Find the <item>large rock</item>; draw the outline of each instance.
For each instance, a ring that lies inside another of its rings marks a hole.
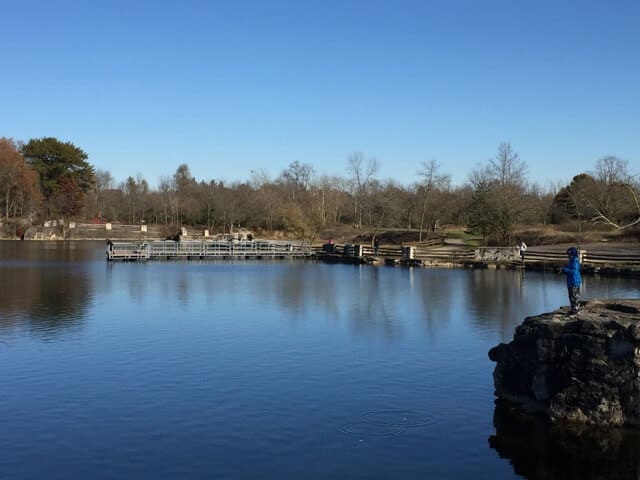
[[[497,363],[494,373],[495,395],[502,399],[518,403],[526,410],[545,412],[552,421],[565,421],[612,426],[628,426],[640,427],[640,300],[586,301],[577,317],[569,316],[566,309],[527,318],[516,330],[513,341],[508,344],[500,344],[489,351],[489,358]]]

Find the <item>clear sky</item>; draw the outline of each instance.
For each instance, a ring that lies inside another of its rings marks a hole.
[[[118,181],[140,173],[155,186],[162,175],[171,175],[180,163],[187,163],[196,179],[248,180],[251,170],[265,170],[274,177],[294,160],[312,164],[318,173],[346,176],[347,156],[356,150],[379,160],[379,179],[392,178],[405,185],[414,181],[421,162],[436,159],[457,185],[464,182],[471,170],[494,156],[500,142],[509,141],[529,167],[530,179],[542,184],[568,180],[575,174],[592,169],[599,156],[615,155],[627,160],[634,174],[640,165],[640,1],[427,0],[165,1],[156,0],[68,1],[0,0],[0,135],[24,141],[49,135],[85,149],[93,166],[110,171]]]

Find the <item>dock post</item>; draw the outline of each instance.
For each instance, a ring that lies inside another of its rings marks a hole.
[[[406,261],[409,260],[414,260],[415,258],[415,247],[413,246],[403,246],[402,249],[402,260]]]

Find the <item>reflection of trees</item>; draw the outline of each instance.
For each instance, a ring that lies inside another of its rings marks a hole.
[[[221,264],[214,275],[207,274],[211,279],[208,285],[210,301],[215,302],[215,298],[228,300],[238,295],[248,295],[256,305],[267,307],[270,303],[274,303],[287,314],[287,320],[297,322],[322,315],[331,321],[349,321],[356,331],[361,333],[381,330],[386,338],[395,337],[399,326],[397,322],[393,322],[392,312],[396,311],[393,303],[397,294],[406,299],[406,287],[404,282],[388,282],[383,285],[380,279],[384,274],[375,268],[341,265],[311,264],[297,261],[291,262],[258,263],[248,268],[239,265],[226,267]],[[217,276],[222,272],[227,276],[221,277]]]
[[[335,307],[335,296],[330,295],[334,286],[331,281],[327,278],[326,271],[321,271],[316,275],[309,275],[309,267],[305,264],[296,262],[289,265],[285,268],[277,268],[273,270],[275,278],[269,278],[267,291],[268,295],[277,300],[278,304],[290,312],[294,320],[303,312],[305,305],[310,303],[315,305],[314,297],[327,300],[327,308]],[[264,295],[259,295],[264,299]]]
[[[355,330],[359,333],[372,333],[381,330],[383,336],[387,341],[391,341],[401,333],[402,324],[394,318],[399,311],[393,305],[396,298],[398,282],[393,282],[391,286],[385,283],[380,279],[385,275],[377,268],[371,268],[364,266],[357,267],[356,287],[351,290],[351,297],[349,317]]]
[[[474,309],[478,320],[484,321],[498,325],[503,333],[511,330],[511,326],[515,320],[521,321],[522,303],[526,296],[522,295],[522,290],[518,287],[524,280],[522,276],[524,272],[487,270],[475,270],[467,278],[468,285],[465,289],[464,297],[469,299],[470,307]]]
[[[444,326],[450,321],[452,308],[456,303],[461,301],[456,292],[460,292],[460,285],[461,279],[457,272],[450,270],[412,270],[411,274],[420,279],[419,284],[419,293],[422,309],[421,315],[423,319],[425,327],[428,332],[433,334],[440,327]]]
[[[80,272],[72,273],[57,270],[43,272],[41,268],[13,268],[3,269],[2,290],[0,297],[0,309],[1,314],[0,327],[6,327],[18,322],[27,321],[34,331],[53,334],[55,330],[75,325],[84,317],[88,302],[92,294],[92,289],[90,278]]]
[[[513,466],[515,473],[529,479],[638,479],[640,474],[640,465],[638,461],[638,453],[640,449],[640,432],[618,429],[599,429],[592,426],[559,426],[551,425],[542,419],[513,414],[508,405],[497,404],[494,415],[494,425],[497,433],[489,437],[489,445],[503,458],[508,459]]]
[[[133,298],[142,298],[151,293],[161,296],[163,302],[177,301],[184,306],[200,296],[217,309],[235,308],[235,301],[247,301],[256,308],[263,309],[275,304],[284,314],[287,321],[300,323],[312,318],[324,317],[331,322],[347,322],[358,335],[379,335],[388,340],[396,339],[408,322],[402,322],[403,314],[425,319],[430,330],[449,321],[450,293],[453,284],[463,281],[454,271],[431,271],[419,269],[372,268],[367,266],[335,265],[297,261],[289,262],[196,262],[152,263],[145,265],[113,265],[110,271],[119,276],[123,272],[122,278],[127,284],[127,293]],[[443,282],[441,276],[446,276],[447,280]]]
[[[388,306],[393,300],[399,286],[397,282],[381,285],[381,276],[385,275],[376,268],[346,265],[304,264],[295,264],[287,268],[275,270],[276,277],[267,282],[270,287],[258,293],[263,299],[267,296],[277,299],[279,306],[292,313],[292,318],[302,318],[306,312],[316,311],[336,321],[347,320],[358,333],[373,333],[381,330],[385,339],[391,339],[397,336],[398,322],[393,322],[392,307]]]
[[[514,328],[525,316],[539,313],[541,308],[557,308],[566,298],[563,278],[551,275],[548,279],[534,272],[495,270],[415,269],[322,264],[299,261],[264,261],[250,262],[205,261],[153,262],[146,264],[117,264],[106,267],[111,277],[103,288],[119,288],[135,302],[151,297],[164,304],[173,303],[186,308],[195,301],[202,301],[210,307],[212,312],[227,309],[231,312],[249,307],[260,312],[276,311],[286,322],[301,323],[319,319],[348,325],[359,335],[378,335],[389,340],[397,338],[408,325],[421,324],[429,336],[445,328],[454,320],[469,322],[475,328],[501,331],[504,339],[511,336]],[[602,288],[609,284],[617,285],[618,279],[607,279]],[[589,287],[594,279],[588,279]]]
[[[461,296],[468,304],[465,308],[465,314],[475,327],[482,328],[489,326],[500,332],[502,340],[511,339],[515,327],[521,323],[525,317],[556,309],[564,305],[568,305],[564,276],[554,274],[507,270],[475,270],[467,275],[460,275],[465,284]],[[637,289],[637,280],[621,278],[600,278],[596,276],[584,276],[581,292],[582,299],[625,296],[625,290],[632,292]]]
[[[486,324],[497,326],[504,339],[512,334],[514,325],[521,323],[525,316],[540,313],[541,305],[550,303],[551,295],[561,295],[565,292],[556,284],[545,282],[532,282],[534,287],[527,291],[527,276],[532,274],[523,271],[501,270],[476,270],[466,277],[467,284],[463,294],[474,314],[470,318],[480,326]]]
[[[93,281],[91,276],[85,269],[87,256],[87,252],[61,244],[55,249],[48,245],[34,244],[21,247],[11,245],[4,248],[0,257],[2,264],[0,270],[0,328],[7,328],[25,323],[34,333],[45,336],[55,335],[60,330],[81,324],[93,293]],[[93,246],[89,246],[89,256],[93,251]]]

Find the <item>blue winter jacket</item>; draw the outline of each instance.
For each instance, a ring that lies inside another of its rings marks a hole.
[[[567,276],[567,287],[581,286],[580,263],[577,257],[574,256],[570,258],[568,263],[564,266],[562,270]]]

